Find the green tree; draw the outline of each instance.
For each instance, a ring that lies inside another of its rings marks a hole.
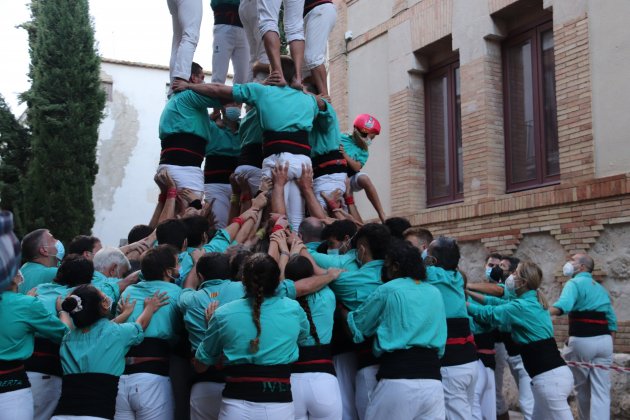
[[[27,118],[32,134],[32,155],[24,185],[24,220],[28,230],[47,226],[59,239],[68,240],[78,233],[89,233],[94,222],[94,212],[92,200],[92,189],[97,171],[96,154],[99,127],[106,98],[100,86],[100,61],[95,46],[93,26],[89,14],[88,0],[35,0],[31,3],[32,21],[24,25],[28,31],[31,60],[30,72],[31,88],[21,96],[28,106]]]
[[[0,94],[0,207],[5,210],[11,210],[14,215],[14,229],[17,235],[21,236],[25,233],[23,229],[22,210],[23,182],[30,157],[30,139],[28,130],[19,124],[2,96]]]

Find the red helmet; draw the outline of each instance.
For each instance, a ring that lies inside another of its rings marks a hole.
[[[368,114],[360,114],[355,118],[354,123],[354,127],[360,131],[365,134],[373,134],[377,135],[380,134],[381,127],[379,121],[374,117]]]

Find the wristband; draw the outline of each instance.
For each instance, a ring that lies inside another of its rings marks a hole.
[[[346,203],[346,205],[353,205],[355,204],[354,199],[355,198],[351,195],[347,195],[349,196],[345,196],[344,199]]]
[[[241,193],[240,200],[242,202],[250,201],[251,199],[251,194],[247,193]]]
[[[231,204],[238,204],[239,202],[239,195],[237,194],[231,194],[230,201]]]
[[[288,257],[290,256],[289,252],[283,251],[281,249],[280,254],[281,255],[283,255]]]
[[[172,199],[177,197],[177,189],[175,188],[169,188],[166,194],[166,198],[168,199]]]
[[[166,193],[160,193],[158,198],[158,202],[160,203],[164,203],[166,200]]]
[[[236,217],[232,219],[232,223],[236,223],[240,225],[238,226],[242,226],[243,225],[245,221],[240,217]]]
[[[276,226],[275,224],[272,230],[272,233],[274,233],[281,230],[282,230],[286,229],[281,225],[276,224]]]

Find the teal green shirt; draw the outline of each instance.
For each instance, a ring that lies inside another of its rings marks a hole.
[[[72,289],[66,286],[53,282],[51,283],[47,283],[41,284],[36,287],[37,294],[36,299],[40,301],[43,305],[49,314],[55,316],[57,315],[57,309],[56,304],[58,296],[66,297]]]
[[[318,266],[324,269],[333,268],[338,268],[350,271],[355,271],[359,269],[357,258],[356,249],[352,249],[344,254],[331,255],[309,250],[311,255]]]
[[[307,295],[306,300],[309,306],[312,319],[320,341],[322,345],[331,343],[334,318],[334,313],[336,306],[336,301],[334,293],[326,286],[317,292]],[[310,334],[303,345],[312,346],[318,344]]]
[[[359,162],[363,167],[367,161],[369,156],[369,152],[357,146],[352,136],[343,132],[341,135],[341,142],[347,155],[354,160]]]
[[[503,299],[490,296],[484,296],[486,306],[478,305],[469,305],[468,310],[475,320],[495,327],[503,327],[502,330],[511,331],[512,339],[518,344],[525,344],[546,339],[553,337],[553,327],[550,314],[538,301],[536,291],[530,290],[515,299],[507,301]]]
[[[213,238],[206,244],[202,247],[206,253],[215,252],[224,253],[231,244],[232,239],[228,233],[226,229],[219,229],[215,234]]]
[[[210,120],[210,141],[206,144],[205,155],[208,156],[228,156],[235,157],[240,155],[240,137],[237,131],[235,134],[230,128],[225,127],[221,128],[214,121]]]
[[[25,294],[33,288],[41,284],[52,282],[57,273],[57,267],[47,267],[41,264],[33,262],[26,262],[20,269],[21,272],[24,278],[24,282],[18,287],[18,292]]]
[[[476,321],[473,317],[469,316],[470,324],[469,322],[471,333],[474,335],[489,333],[495,331],[490,324],[483,323]],[[475,300],[470,297],[467,297],[467,304],[470,306],[478,306],[483,307],[483,305],[478,304]]]
[[[229,280],[209,280],[202,283],[197,291],[190,289],[183,289],[180,295],[178,305],[183,317],[184,322],[189,334],[189,339],[192,349],[196,350],[203,339],[204,338],[207,326],[205,318],[205,311],[209,304],[214,301],[218,301],[220,306],[245,296],[244,288],[242,283]]]
[[[60,350],[60,356],[64,374],[99,373],[119,376],[123,374],[125,366],[125,356],[132,346],[140,344],[144,338],[142,327],[134,322],[118,324],[103,318],[85,330],[81,329],[75,329],[68,333],[63,339]]]
[[[225,229],[220,229],[208,243],[202,246],[202,247],[206,253],[213,252],[217,252],[224,253],[230,245],[231,239],[228,233]],[[192,257],[192,252],[194,252],[196,248],[189,247],[186,251],[182,252],[178,255],[178,261],[180,266],[179,270],[180,276],[176,282],[177,286],[181,286],[192,269],[194,265]]]
[[[313,157],[325,154],[339,149],[341,133],[339,127],[337,116],[335,111],[329,103],[325,101],[326,105],[326,109],[323,111],[320,110],[314,122],[312,131],[309,134],[309,143],[311,147],[311,156]]]
[[[259,121],[262,130],[291,132],[302,131],[311,131],[315,117],[319,111],[316,99],[312,96],[287,86],[283,87],[267,86],[256,83],[249,83],[245,84],[238,84],[233,86],[233,96],[235,101],[255,106],[258,110]]]
[[[128,295],[132,301],[136,299],[136,304],[134,310],[126,322],[134,322],[140,315],[144,308],[144,299],[152,296],[157,292],[166,292],[168,297],[169,304],[160,308],[153,316],[149,325],[144,332],[145,337],[163,339],[175,344],[182,330],[182,324],[181,313],[178,307],[178,302],[181,292],[181,288],[174,284],[159,280],[145,280],[130,286],[122,294],[121,299],[126,299]]]
[[[254,107],[252,107],[241,120],[239,127],[239,135],[241,139],[241,146],[244,146],[252,144],[262,144],[263,138],[262,139],[263,134],[258,115],[258,110]]]
[[[377,288],[360,307],[349,313],[347,321],[355,343],[363,342],[366,337],[374,336],[373,350],[374,356],[379,356],[386,352],[417,347],[436,349],[439,357],[443,356],[447,335],[446,317],[443,303],[437,288],[426,283],[409,278],[399,278],[390,281]]]
[[[464,290],[464,283],[463,278],[458,271],[447,271],[442,268],[433,266],[428,266],[426,270],[427,274],[427,282],[437,287],[441,293],[444,303],[447,318],[466,318],[468,315],[466,308],[466,302]]]
[[[254,353],[250,352],[250,341],[256,337],[256,330],[252,316],[252,307],[250,299],[239,299],[231,302],[217,309],[209,323],[205,338],[197,350],[196,358],[204,364],[213,365],[222,359],[225,365],[246,364],[267,365],[288,364],[296,361],[299,355],[298,344],[303,345],[309,336],[309,324],[305,313],[297,302],[285,297],[269,297],[264,299],[260,312],[261,332],[258,352]]]
[[[609,295],[605,288],[593,278],[591,274],[586,272],[580,272],[567,282],[564,286],[560,296],[553,306],[559,309],[565,314],[574,311],[595,311],[605,313],[610,331],[617,331],[617,321],[616,316],[612,307]]]
[[[103,292],[107,296],[112,300],[114,306],[120,297],[120,287],[118,283],[121,280],[117,278],[109,278],[100,272],[95,270],[92,281],[92,285]]]
[[[32,355],[34,348],[34,337],[35,333],[56,343],[60,343],[68,328],[58,318],[47,311],[42,302],[33,297],[9,291],[0,293],[0,319],[2,323],[0,330],[0,360],[5,361],[23,360],[27,359]]]
[[[159,138],[163,140],[170,135],[180,133],[187,133],[196,135],[210,142],[211,136],[210,120],[207,108],[214,108],[222,106],[218,100],[198,94],[191,90],[185,90],[185,91],[174,93],[168,101],[161,115],[159,123]]]
[[[381,272],[384,262],[383,260],[373,260],[361,266],[358,270],[352,271],[344,272],[335,280],[328,285],[333,291],[338,301],[352,311],[357,309],[369,296],[372,292],[382,285],[381,276]]]

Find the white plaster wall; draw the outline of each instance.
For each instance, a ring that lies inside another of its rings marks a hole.
[[[348,99],[350,120],[346,122],[340,121],[341,130],[349,130],[356,115],[363,113],[373,114],[381,124],[381,134],[376,137],[369,150],[370,156],[363,170],[369,174],[379,194],[385,213],[390,215],[391,209],[390,178],[389,125],[389,98],[388,75],[388,60],[382,58],[388,57],[387,33],[365,45],[351,52],[348,59]],[[378,217],[376,213],[363,192],[359,192],[355,196],[358,208],[362,216],[366,219]]]
[[[388,20],[392,14],[392,8],[394,4],[394,0],[361,0],[351,3],[348,7],[348,18],[347,22],[348,26],[345,30],[351,30],[355,38],[359,35],[364,33],[378,25]]]

